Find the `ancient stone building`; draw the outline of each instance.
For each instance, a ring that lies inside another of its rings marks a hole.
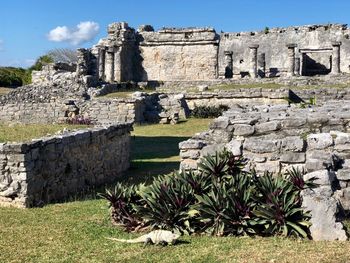
[[[105,82],[148,81],[197,81],[231,78],[238,79],[247,76],[253,78],[262,77],[307,76],[346,73],[350,73],[350,42],[349,38],[350,30],[346,25],[336,24],[267,29],[257,32],[223,33],[219,34],[212,28],[163,28],[156,32],[151,25],[140,26],[137,31],[126,23],[112,23],[108,27],[108,36],[102,39],[91,49],[79,49],[79,62],[77,68],[77,72],[83,75],[92,75]]]

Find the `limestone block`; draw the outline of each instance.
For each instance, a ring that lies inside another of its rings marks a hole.
[[[276,121],[273,121],[264,123],[256,124],[255,126],[255,130],[257,134],[261,134],[270,132],[278,130],[281,128],[281,123]]]
[[[336,176],[338,180],[343,181],[350,181],[350,169],[340,169],[339,171],[338,169]]]
[[[279,150],[280,146],[280,141],[276,140],[271,140],[256,138],[252,138],[248,137],[244,142],[243,147],[244,150],[247,150],[254,153],[271,153],[276,151]]]
[[[188,149],[202,149],[206,144],[205,142],[197,140],[190,139],[186,141],[184,141],[179,143],[179,148],[183,150]]]
[[[306,122],[306,118],[302,118],[298,117],[299,118],[288,118],[282,121],[282,127],[285,128],[295,127],[299,127],[303,126]]]
[[[306,155],[305,153],[291,152],[286,152],[282,154],[280,158],[280,161],[284,163],[304,163],[306,160]]]
[[[201,156],[204,156],[216,154],[214,153],[218,151],[220,152],[223,151],[224,147],[225,149],[225,144],[221,143],[217,143],[219,144],[213,144],[205,146],[203,148],[200,153],[201,153]]]
[[[228,151],[232,152],[232,153],[234,156],[238,156],[242,155],[242,146],[243,144],[242,140],[232,139],[234,140],[232,140],[225,146]]]
[[[284,138],[282,140],[281,146],[283,150],[288,151],[299,152],[303,151],[305,143],[303,139],[302,139],[298,136],[292,136]]]
[[[312,224],[310,228],[311,235],[313,240],[317,241],[321,241],[325,240],[329,241],[334,240],[338,240],[343,241],[347,240],[346,233],[341,222],[337,222],[336,214],[338,210],[337,201],[334,197],[330,197],[322,195],[316,190],[311,190],[309,189],[302,192],[303,202],[302,206],[306,211],[310,211],[311,215],[311,222]]]
[[[333,140],[332,136],[328,133],[322,133],[318,134],[312,134],[307,136],[307,141],[308,149],[324,149],[333,145]]]
[[[326,170],[320,170],[314,172],[308,173],[303,176],[304,178],[304,180],[308,180],[314,177],[317,178],[314,182],[315,183],[318,185],[323,186],[331,186],[334,181],[336,178],[335,172]]]
[[[255,168],[258,173],[264,173],[266,171],[276,174],[280,172],[281,168],[281,166],[279,162],[277,161],[267,161],[269,162],[261,163],[255,163]]]
[[[188,150],[186,151],[181,151],[180,153],[180,157],[183,159],[198,159],[200,156],[200,151],[198,150]]]
[[[253,134],[255,130],[254,127],[254,126],[246,124],[235,124],[234,126],[233,124],[234,133],[232,133],[236,136],[248,136]]]

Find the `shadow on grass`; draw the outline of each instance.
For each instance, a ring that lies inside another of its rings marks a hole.
[[[183,141],[189,139],[189,137],[183,137],[161,136],[150,137],[144,136],[131,136],[131,160],[141,160],[160,159],[158,158],[165,159],[170,157],[179,156],[179,149],[178,144]]]
[[[189,137],[156,136],[155,136],[131,136],[131,159],[130,168],[124,173],[125,174],[113,183],[97,187],[93,187],[77,194],[62,202],[90,200],[99,198],[97,193],[103,193],[107,189],[113,189],[117,182],[125,183],[129,185],[142,183],[149,184],[160,175],[163,175],[171,173],[179,169],[180,162],[179,161],[179,149],[178,144],[183,141],[189,139]]]

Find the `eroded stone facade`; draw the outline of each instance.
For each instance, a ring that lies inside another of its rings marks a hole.
[[[222,78],[235,79],[246,77],[257,78],[287,76],[289,77],[303,75],[307,76],[346,73],[350,73],[350,42],[349,38],[350,30],[346,25],[335,24],[323,25],[312,25],[297,27],[266,29],[262,31],[218,34],[213,28],[165,28],[155,31],[151,25],[141,26],[137,31],[124,22],[109,24],[108,29],[108,36],[102,39],[91,49],[79,49],[79,61],[77,71],[84,74],[88,72],[101,80],[109,82],[140,81],[176,81],[213,80]]]

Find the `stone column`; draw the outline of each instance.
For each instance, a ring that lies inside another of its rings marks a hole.
[[[288,57],[287,76],[294,76],[295,74],[295,49],[297,46],[297,44],[287,44],[288,52]]]
[[[294,72],[296,76],[300,76],[301,58],[295,58],[295,68]]]
[[[115,50],[114,57],[114,81],[116,82],[120,82],[122,81],[121,72],[121,49],[119,48]]]
[[[250,50],[250,69],[249,71],[251,78],[257,78],[258,76],[257,67],[258,61],[257,56],[259,45],[255,44],[252,44],[249,46]]]
[[[304,65],[305,57],[305,53],[301,53],[300,56],[300,76],[303,76],[304,74]]]
[[[109,48],[106,50],[105,61],[105,80],[108,82],[110,82],[114,81],[114,48]]]
[[[105,47],[100,47],[98,50],[98,73],[99,79],[104,80],[105,80],[105,63],[106,51]]]
[[[224,51],[225,59],[225,78],[232,78],[233,76],[233,61],[232,56],[233,52],[231,51]]]
[[[265,77],[266,75],[266,57],[265,53],[262,53],[258,55],[258,75],[261,77]]]
[[[340,42],[332,42],[333,49],[332,56],[332,66],[331,73],[334,74],[339,74],[341,73],[340,68],[340,47],[342,43]]]

